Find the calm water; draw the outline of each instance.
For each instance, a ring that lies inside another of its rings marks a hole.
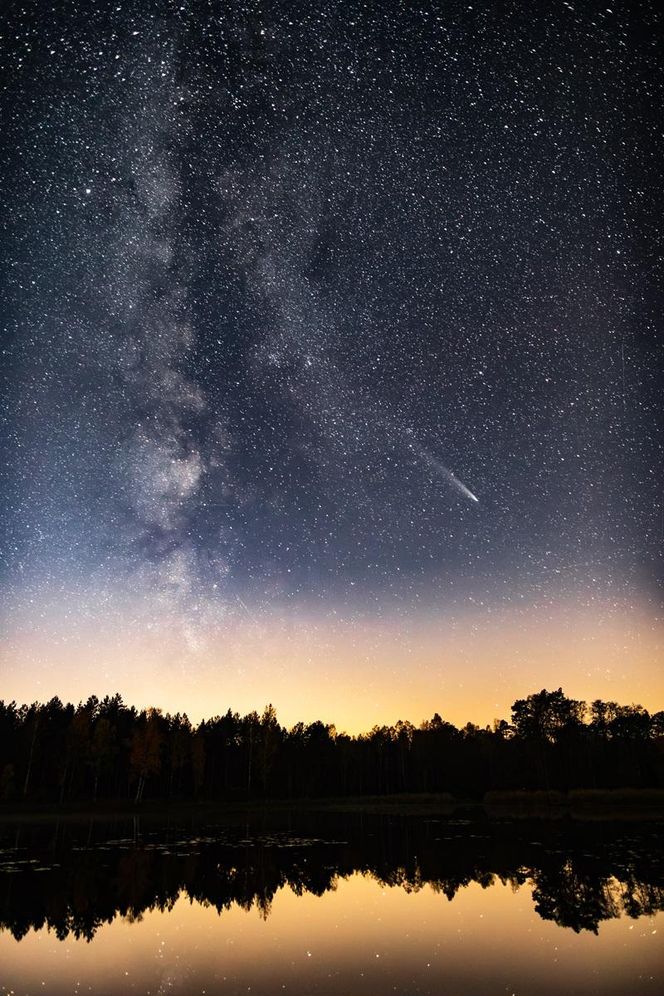
[[[207,994],[426,994],[654,994],[664,991],[664,866],[661,824],[554,823],[482,819],[351,816],[276,817],[236,825],[174,821],[167,825],[141,820],[0,825],[0,993]]]

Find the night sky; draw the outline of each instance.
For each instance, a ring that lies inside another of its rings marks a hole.
[[[662,19],[656,3],[263,3],[90,3],[12,4],[2,26],[3,121],[1,242],[3,282],[2,697],[27,700],[121,691],[129,702],[189,711],[192,718],[274,702],[282,720],[325,718],[349,729],[433,715],[488,722],[516,698],[544,686],[661,709],[664,690],[662,426]]]

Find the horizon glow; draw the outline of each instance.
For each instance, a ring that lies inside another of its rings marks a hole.
[[[119,690],[128,702],[201,716],[274,704],[283,723],[320,718],[355,732],[406,717],[417,723],[437,711],[457,724],[507,717],[512,700],[549,685],[583,698],[607,697],[662,708],[662,543],[661,333],[664,308],[658,252],[662,156],[652,25],[639,9],[604,10],[593,19],[565,4],[532,17],[502,16],[494,5],[448,6],[434,17],[426,7],[272,3],[265,9],[126,9],[100,0],[91,18],[70,4],[47,19],[19,8],[8,14],[3,62],[11,95],[0,174],[9,206],[0,238],[4,261],[0,605],[2,697],[73,699]]]

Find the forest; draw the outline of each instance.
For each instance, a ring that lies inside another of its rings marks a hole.
[[[404,720],[353,737],[319,721],[282,727],[272,706],[243,716],[231,710],[193,725],[185,714],[167,714],[156,708],[139,710],[124,703],[120,694],[65,705],[56,697],[45,703],[23,704],[0,701],[0,800],[6,805],[19,802],[62,804],[124,800],[137,804],[149,800],[226,802],[250,799],[292,799],[414,793],[449,793],[460,799],[481,799],[489,790],[554,790],[664,787],[664,710],[651,714],[644,707],[596,700],[589,704],[568,697],[560,690],[536,692],[513,703],[510,721],[502,719],[485,728],[469,723],[459,729],[438,714],[416,726]]]

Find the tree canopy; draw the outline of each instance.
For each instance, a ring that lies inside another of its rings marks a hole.
[[[554,789],[664,786],[664,711],[651,714],[639,704],[627,706],[596,700],[589,704],[568,697],[561,690],[541,690],[513,703],[510,722],[503,718],[484,728],[469,722],[459,729],[436,713],[418,726],[402,719],[392,726],[376,726],[367,733],[351,736],[320,720],[283,728],[272,705],[243,716],[231,710],[193,725],[185,714],[164,714],[158,707],[141,710],[126,705],[119,694],[65,705],[56,697],[43,704],[19,705],[0,701],[0,801],[31,800],[50,802],[108,799],[191,799],[290,798],[414,792],[449,792],[459,797],[476,798],[493,789]]]

